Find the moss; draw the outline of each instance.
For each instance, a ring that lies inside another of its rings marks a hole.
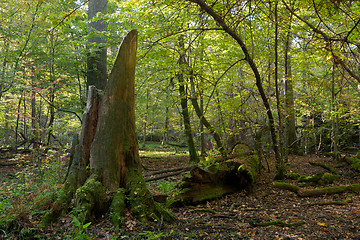
[[[286,173],[286,177],[287,179],[298,180],[300,178],[300,174],[295,172],[288,172],[290,173]]]
[[[155,202],[150,192],[147,187],[146,183],[145,183],[141,174],[138,169],[134,168],[130,168],[129,170],[127,186],[129,186],[129,197],[130,205],[132,212],[136,215],[139,220],[143,222],[147,222],[151,220],[160,221],[158,220],[163,219],[167,221],[171,221],[175,219],[168,211],[159,204]]]
[[[351,165],[352,168],[357,171],[360,171],[360,160],[358,156],[358,155],[355,157],[349,157],[345,158],[345,162],[346,162]]]
[[[330,173],[324,173],[319,182],[322,184],[330,184],[334,182],[338,177],[338,175],[334,175]]]
[[[115,227],[118,228],[121,226],[124,221],[125,212],[126,204],[126,198],[125,191],[127,191],[123,188],[119,188],[116,193],[115,193],[111,204],[110,211],[110,218]]]
[[[321,172],[314,175],[310,176],[301,176],[298,181],[300,183],[316,183],[320,181],[324,174],[325,173]]]
[[[83,186],[76,190],[76,196],[75,205],[79,215],[81,219],[84,219],[88,221],[92,221],[95,218],[100,216],[107,211],[108,205],[108,198],[105,187],[98,181],[98,175],[92,174],[88,179]]]
[[[308,189],[303,191],[298,194],[303,197],[318,196],[326,194],[334,194],[346,192],[359,192],[360,190],[360,184],[354,184],[350,185],[346,185],[330,187],[322,188]]]
[[[298,193],[300,189],[298,186],[287,183],[281,182],[275,182],[273,183],[274,187],[281,189],[287,190],[295,193]]]
[[[351,157],[349,158],[351,165],[351,167],[356,170],[359,171],[360,171],[360,159],[356,157]]]
[[[41,228],[42,228],[57,220],[67,209],[70,204],[74,194],[76,190],[76,184],[77,180],[74,174],[70,174],[72,175],[69,175],[63,187],[59,192],[57,199],[53,205],[52,209],[44,216],[39,226]]]

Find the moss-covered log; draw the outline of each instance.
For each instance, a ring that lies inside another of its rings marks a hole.
[[[319,196],[327,194],[337,194],[347,192],[360,192],[360,184],[343,185],[339,186],[327,187],[322,188],[306,189],[299,188],[298,186],[292,184],[280,182],[274,182],[273,185],[277,188],[286,190],[291,191],[295,193],[297,193],[298,196],[303,197],[312,197]]]
[[[346,163],[350,164],[353,169],[357,171],[360,171],[360,158],[357,156],[353,157],[347,157],[344,159]]]
[[[299,191],[299,196],[304,197],[312,197],[319,196],[327,194],[337,194],[347,192],[360,192],[360,184],[353,184],[349,185],[345,185],[329,187],[321,188],[310,189],[306,189]]]
[[[183,192],[178,196],[179,200],[177,203],[181,202],[186,204],[190,204],[207,200],[215,199],[227,194],[238,192],[244,189],[251,189],[252,185],[255,183],[257,175],[259,171],[258,155],[251,155],[241,160],[239,159],[233,159],[223,162],[211,165],[206,168],[198,166],[191,170],[190,177],[186,177],[184,178],[180,187]]]
[[[318,166],[323,168],[327,170],[331,173],[333,174],[337,174],[335,170],[331,167],[327,165],[322,163],[314,162],[309,161],[309,164],[314,166]]]

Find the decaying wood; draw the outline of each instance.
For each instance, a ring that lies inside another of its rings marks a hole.
[[[145,182],[155,181],[157,180],[164,179],[169,177],[178,175],[189,170],[190,169],[184,169],[174,172],[172,172],[167,174],[155,177],[145,178],[144,179]]]
[[[316,162],[313,162],[309,161],[309,164],[314,166],[318,166],[323,168],[334,174],[337,174],[335,170],[331,167],[325,164],[320,163]]]
[[[68,210],[70,204],[74,202],[74,208],[78,218],[87,221],[92,221],[109,212],[113,223],[117,228],[123,223],[125,215],[125,208],[129,209],[141,221],[147,221],[152,219],[173,221],[173,216],[155,202],[142,177],[138,146],[135,130],[135,73],[137,42],[137,31],[133,29],[124,39],[119,49],[111,74],[100,103],[100,97],[96,96],[97,90],[89,91],[88,107],[83,119],[80,140],[76,135],[74,139],[71,154],[71,163],[64,186],[60,192],[59,197],[48,214],[44,216],[41,226],[45,226],[51,222],[57,220],[60,215]]]
[[[250,189],[255,182],[258,171],[258,159],[255,155],[242,159],[233,159],[204,168],[197,166],[190,171],[190,177],[183,178],[180,188],[183,192],[178,196],[178,200],[175,205],[181,203],[190,204],[207,200],[218,198],[224,195],[234,193],[246,189]]]
[[[191,169],[197,166],[197,164],[193,164],[191,165],[180,167],[165,169],[160,170],[156,171],[151,171],[153,172],[143,174],[144,177],[152,176],[165,173],[173,172],[177,172],[183,170],[185,170],[186,171]]]
[[[327,187],[321,188],[307,189],[303,189],[295,185],[287,183],[279,182],[274,182],[273,185],[277,188],[286,190],[291,191],[295,193],[300,197],[314,197],[323,195],[328,194],[336,194],[348,192],[360,192],[360,184],[343,185],[339,186]]]

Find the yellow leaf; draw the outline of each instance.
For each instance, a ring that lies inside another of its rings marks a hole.
[[[326,224],[321,222],[317,222],[318,225],[324,227],[326,227]]]

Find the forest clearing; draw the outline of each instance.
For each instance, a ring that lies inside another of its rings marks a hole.
[[[360,113],[360,2],[336,0],[165,0],[49,0],[7,0],[0,7],[0,178],[0,239],[360,239]]]

